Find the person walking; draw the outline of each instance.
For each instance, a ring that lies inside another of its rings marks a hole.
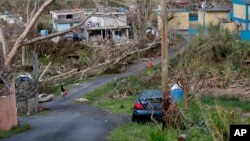
[[[62,85],[61,88],[61,95],[64,99],[65,97],[67,94],[67,93],[64,87]]]
[[[152,75],[152,71],[153,67],[152,58],[150,58],[147,63],[148,73],[150,76]]]

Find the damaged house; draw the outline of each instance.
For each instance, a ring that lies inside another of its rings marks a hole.
[[[130,26],[127,25],[127,16],[125,12],[124,11],[104,9],[101,11],[97,12],[88,19],[85,23],[85,30],[86,36],[88,40],[91,40],[92,37],[98,36],[102,38],[105,41],[110,39],[116,42],[118,42],[122,39],[120,38],[127,38],[128,40]],[[88,9],[84,9],[83,12],[85,17],[89,16],[94,10]]]
[[[54,32],[58,32],[69,29],[70,28],[79,24],[83,19],[83,12],[79,9],[64,9],[62,10],[50,11],[52,21],[53,25],[53,30]]]
[[[112,40],[116,42],[121,42],[122,38],[126,38],[126,40],[129,36],[129,32],[130,26],[128,26],[127,21],[127,15],[124,10],[117,10],[107,9],[103,8],[102,11],[98,11],[93,14],[85,23],[78,32],[78,34],[81,33],[86,38],[89,43],[89,41],[98,40],[107,41]],[[64,10],[50,11],[53,25],[53,28],[54,32],[57,32],[69,29],[70,28],[77,25],[84,19],[94,12],[96,10],[92,9],[74,9],[70,10]]]

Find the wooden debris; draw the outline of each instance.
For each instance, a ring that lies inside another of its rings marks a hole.
[[[89,100],[85,98],[77,98],[76,101],[81,103],[85,103],[90,101]]]

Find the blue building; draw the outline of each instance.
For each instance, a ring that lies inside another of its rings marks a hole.
[[[237,30],[241,31],[240,32],[240,38],[243,40],[250,40],[250,26],[249,22],[250,16],[249,18],[250,10],[250,0],[232,0],[232,11],[230,13],[230,18],[235,22]]]
[[[71,28],[72,27],[77,26],[83,19],[83,14],[82,10],[76,9],[66,9],[64,10],[50,11],[51,17],[53,24],[53,30],[57,32],[63,31]]]

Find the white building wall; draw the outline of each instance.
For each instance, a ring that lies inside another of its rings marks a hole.
[[[86,25],[90,22],[94,23],[95,24],[99,24],[101,27],[106,26],[126,26],[127,24],[127,20],[126,15],[119,15],[119,17],[117,18],[110,16],[102,16],[104,17],[98,16],[93,16],[88,19],[85,24]]]

